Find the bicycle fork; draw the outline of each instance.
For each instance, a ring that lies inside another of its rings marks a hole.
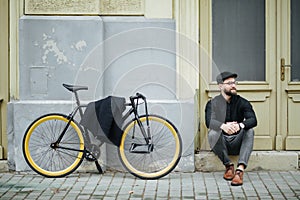
[[[135,135],[136,128],[136,124],[139,126],[141,133],[143,136],[145,140],[145,143],[135,143],[133,142],[130,147],[129,152],[134,153],[139,153],[143,154],[147,153],[148,154],[152,152],[154,148],[152,141],[151,131],[150,128],[148,115],[147,102],[145,96],[144,96],[141,94],[137,93],[136,96],[130,98],[132,109],[130,110],[128,115],[125,115],[125,117],[127,117],[132,113],[134,113],[134,123],[132,139],[134,139]],[[145,109],[146,125],[147,126],[146,131],[140,119],[140,117],[138,113],[138,108],[139,102],[138,102],[140,98],[144,101],[145,105]],[[136,104],[135,102],[136,99]]]
[[[142,134],[143,135],[146,142],[147,143],[135,143],[133,142],[130,147],[129,152],[132,153],[148,154],[152,152],[154,148],[154,146],[152,142],[152,139],[150,133],[150,128],[148,124],[147,127],[147,133],[143,126],[141,121],[138,119],[137,118],[134,122],[133,136],[133,140],[134,139],[136,123],[137,123],[139,127]],[[148,119],[148,116],[145,117]]]

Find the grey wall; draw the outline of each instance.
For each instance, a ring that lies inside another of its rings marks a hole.
[[[27,127],[34,119],[42,114],[52,112],[70,112],[73,107],[71,93],[62,87],[62,83],[78,84],[88,86],[90,90],[80,92],[80,98],[86,102],[112,95],[128,97],[138,91],[146,95],[150,103],[149,107],[150,111],[160,114],[170,119],[180,131],[184,144],[184,156],[181,161],[178,168],[183,171],[194,171],[194,144],[194,106],[193,99],[181,101],[176,98],[176,81],[179,77],[176,72],[176,52],[175,21],[161,19],[151,20],[140,17],[115,17],[75,16],[71,17],[63,16],[56,17],[46,16],[25,16],[20,19],[20,54],[19,77],[20,99],[11,101],[8,109],[9,117],[8,130],[9,148],[8,157],[10,168],[19,171],[23,171],[28,169],[22,154],[22,138]],[[118,168],[119,164],[113,156],[108,156],[103,162],[109,166]],[[107,152],[115,152],[116,149],[108,145]]]

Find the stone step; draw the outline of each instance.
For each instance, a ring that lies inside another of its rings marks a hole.
[[[247,171],[268,170],[268,171],[272,170],[276,171],[295,170],[299,170],[299,163],[300,151],[253,151],[249,159]],[[201,151],[195,155],[195,171],[220,171],[225,169],[222,163],[219,159],[213,152],[209,151]],[[230,157],[235,165],[235,167],[238,160],[238,156],[230,156]]]

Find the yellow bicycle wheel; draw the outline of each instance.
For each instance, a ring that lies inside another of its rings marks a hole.
[[[34,121],[27,129],[23,139],[23,154],[28,165],[36,172],[41,175],[48,177],[62,177],[71,173],[79,167],[84,158],[84,140],[80,127],[73,121],[71,121],[64,135],[59,143],[54,145],[63,131],[66,127],[69,121],[65,115],[52,113],[42,116]]]
[[[119,155],[123,165],[130,173],[142,179],[158,179],[170,173],[177,165],[180,159],[182,151],[182,143],[181,138],[175,126],[168,120],[156,115],[148,115],[151,138],[152,144],[146,144],[145,139],[143,136],[136,120],[132,121],[125,126],[121,141],[119,148]],[[146,117],[144,116],[140,117],[140,119],[145,130],[147,131]]]

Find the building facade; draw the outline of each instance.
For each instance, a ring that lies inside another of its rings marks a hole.
[[[194,170],[194,150],[209,150],[206,137],[207,131],[204,122],[204,108],[207,101],[218,93],[215,77],[220,71],[230,70],[239,74],[238,81],[238,93],[250,100],[256,112],[259,124],[255,129],[254,149],[266,151],[300,151],[300,125],[297,123],[300,111],[300,62],[296,52],[300,46],[299,37],[300,19],[297,15],[300,5],[297,0],[256,0],[252,1],[240,0],[223,1],[219,0],[111,0],[72,0],[68,1],[52,0],[1,0],[0,36],[1,56],[0,90],[1,108],[1,118],[0,159],[7,159],[11,169],[19,171],[27,169],[21,154],[21,142],[23,134],[30,122],[40,115],[49,112],[68,112],[72,109],[73,103],[72,95],[62,87],[62,83],[87,85],[90,91],[82,93],[81,98],[86,102],[112,95],[128,97],[138,91],[144,93],[149,99],[152,112],[156,112],[170,119],[180,130],[184,144],[183,160],[178,167],[185,171]],[[114,165],[110,158],[106,158],[107,165]]]

